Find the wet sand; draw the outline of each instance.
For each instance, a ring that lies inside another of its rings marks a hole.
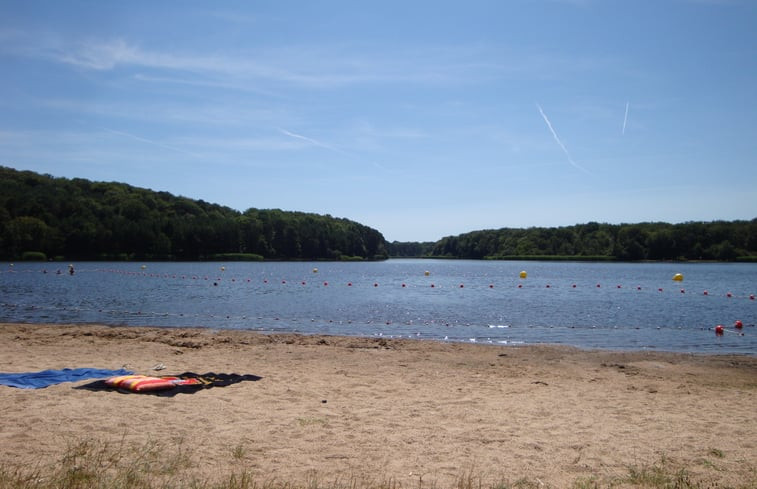
[[[588,351],[556,346],[499,346],[372,338],[259,334],[239,331],[63,325],[0,324],[0,372],[25,372],[73,367],[128,368],[140,374],[167,375],[188,371],[261,375],[263,379],[169,397],[73,389],[86,381],[30,390],[0,386],[0,465],[54,464],[74,441],[89,438],[114,443],[145,443],[154,439],[168,447],[180,444],[191,451],[194,474],[213,479],[245,468],[261,479],[301,482],[313,477],[323,480],[369,478],[418,487],[418,481],[446,488],[469,474],[484,483],[525,479],[551,487],[570,487],[576,480],[616,480],[628,475],[629,467],[651,466],[663,460],[686,469],[695,481],[746,487],[757,482],[757,356],[711,356],[667,353]]]

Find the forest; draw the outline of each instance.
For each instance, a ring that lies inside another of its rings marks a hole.
[[[347,219],[310,213],[252,208],[242,212],[220,205],[118,183],[60,178],[0,166],[0,259],[121,260],[378,260],[390,257],[420,257],[461,259],[620,260],[624,261],[699,260],[730,261],[757,261],[757,219],[746,221],[691,222],[676,224],[658,222],[627,224],[589,223],[563,227],[507,228],[475,231],[430,242],[387,242],[379,231]]]
[[[7,260],[30,259],[126,260],[137,259],[168,260],[243,260],[266,259],[335,260],[383,259],[387,257],[384,236],[376,230],[350,220],[302,212],[288,212],[276,209],[262,210],[251,208],[243,212],[219,205],[117,183],[94,182],[79,178],[69,179],[0,167],[0,257]]]
[[[409,254],[440,258],[479,259],[546,259],[637,261],[703,260],[722,261],[757,261],[757,218],[750,221],[689,222],[678,224],[659,223],[613,224],[590,223],[564,227],[515,229],[482,230],[444,238],[434,243],[393,243],[389,246],[390,254],[396,256],[405,252]]]

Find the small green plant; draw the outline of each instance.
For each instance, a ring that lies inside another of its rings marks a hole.
[[[234,459],[239,460],[240,460],[244,459],[247,453],[247,451],[245,447],[242,443],[240,443],[233,447],[231,452]]]
[[[725,457],[725,455],[723,451],[719,449],[715,448],[711,448],[708,453],[710,455],[721,459]]]

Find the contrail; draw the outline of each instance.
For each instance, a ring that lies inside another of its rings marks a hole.
[[[623,122],[622,131],[622,135],[626,134],[625,133],[626,125],[628,116],[629,106],[629,102],[627,101],[625,109],[625,113]]]
[[[349,154],[339,149],[329,145],[308,137],[299,134],[293,133],[282,128],[278,128],[281,133],[290,137],[297,139],[303,140],[312,144],[316,146],[336,152],[345,155],[349,156]]]
[[[573,160],[564,144],[561,141],[548,118],[544,112],[541,106],[537,103],[537,107],[540,113],[557,143],[561,148],[566,155],[568,160],[571,165],[580,170],[590,175],[592,174],[587,170],[578,164]]]
[[[167,145],[148,139],[128,133],[111,129],[104,127],[100,128],[104,130],[113,134],[123,136],[134,139],[141,142],[153,145],[169,150],[178,152],[189,155],[194,157],[201,158],[202,156],[195,153],[171,146]]]

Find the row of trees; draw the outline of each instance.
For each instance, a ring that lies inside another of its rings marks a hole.
[[[484,230],[444,238],[436,242],[385,242],[381,232],[353,221],[308,213],[253,209],[242,212],[219,205],[117,183],[94,182],[82,179],[66,179],[0,167],[0,259],[18,259],[26,256],[74,259],[171,259],[192,260],[226,258],[245,259],[382,259],[388,256],[481,259],[560,258],[622,260],[757,260],[757,218],[752,221],[618,224],[588,223],[569,227]]]
[[[500,259],[528,257],[627,260],[714,260],[725,261],[757,259],[757,218],[750,221],[739,221],[691,222],[679,224],[656,223],[623,224],[615,225],[592,222],[568,227],[484,230],[444,238],[434,243],[426,243],[419,249],[407,243],[393,243],[389,246],[390,252],[400,254],[404,251],[421,251],[421,256],[475,259]]]
[[[378,231],[353,221],[309,213],[251,209],[242,213],[228,207],[117,183],[92,182],[84,179],[66,179],[0,167],[0,256],[4,259],[20,259],[24,253],[33,252],[36,257],[65,257],[69,259],[172,259],[191,260],[221,258],[312,259],[386,259],[385,239]]]

